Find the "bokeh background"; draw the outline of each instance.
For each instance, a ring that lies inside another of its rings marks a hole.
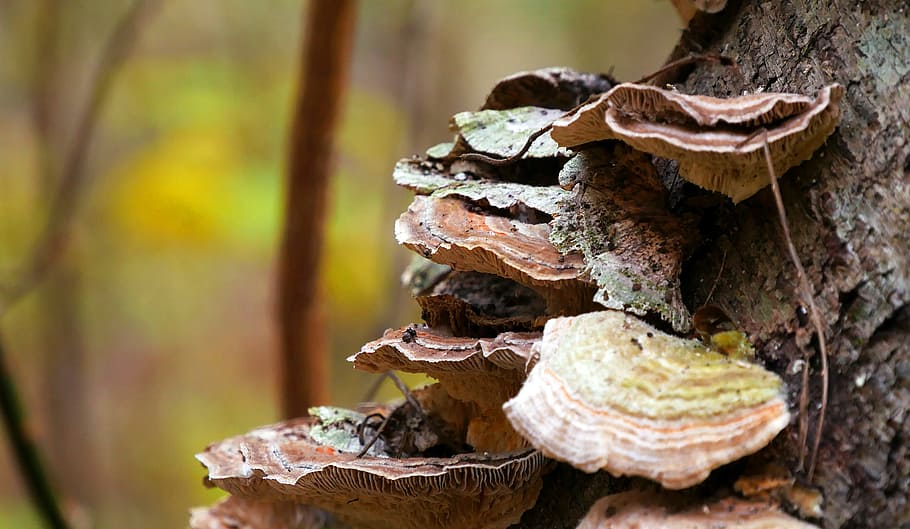
[[[186,526],[188,507],[213,502],[220,494],[201,486],[203,471],[192,455],[211,442],[278,419],[274,302],[275,260],[281,216],[282,175],[305,1],[165,0],[145,19],[135,47],[118,74],[103,109],[87,163],[88,184],[66,257],[48,282],[13,307],[0,322],[15,377],[30,415],[29,426],[42,448],[68,509],[86,527],[135,529]],[[331,385],[334,401],[347,406],[359,400],[372,380],[348,367],[343,359],[386,329],[416,320],[418,312],[396,280],[407,255],[395,246],[391,225],[411,197],[390,183],[394,161],[450,137],[446,122],[452,113],[477,108],[496,79],[520,70],[563,65],[632,80],[659,67],[680,35],[681,23],[668,0],[365,0],[360,4],[350,86],[338,142],[338,160],[333,182],[324,272],[331,331]],[[48,215],[48,198],[54,188],[53,165],[69,144],[101,46],[129,5],[125,0],[0,0],[0,283],[13,276]],[[0,528],[40,527],[4,443],[0,449]],[[36,134],[35,109],[47,115],[48,134]],[[47,61],[47,48],[56,49],[56,60]]]

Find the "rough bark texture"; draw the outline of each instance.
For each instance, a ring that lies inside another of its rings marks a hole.
[[[820,450],[815,483],[825,491],[825,527],[893,527],[908,524],[910,487],[910,328],[907,315],[910,284],[910,146],[906,143],[910,110],[910,22],[905,1],[878,2],[824,1],[809,3],[749,3],[729,7],[719,31],[702,42],[705,49],[735,55],[743,77],[709,68],[694,71],[682,89],[702,93],[714,89],[725,95],[756,88],[806,93],[834,80],[847,87],[840,127],[811,161],[789,172],[781,183],[795,242],[814,288],[829,340],[832,396]],[[703,259],[714,264],[726,251],[727,265],[721,274],[714,301],[734,310],[745,329],[763,341],[762,357],[776,360],[784,368],[802,356],[798,344],[803,334],[794,304],[796,280],[781,245],[766,196],[731,211],[726,223],[742,229],[725,233]],[[713,270],[691,270],[690,285],[710,285]],[[819,402],[818,355],[812,359],[812,402]],[[691,300],[701,302],[702,287],[695,288]],[[795,453],[795,437],[790,435],[787,443]],[[790,387],[799,388],[798,376],[792,376]],[[810,424],[814,424],[816,410],[810,406]]]
[[[839,82],[846,87],[841,125],[815,157],[780,178],[795,244],[805,266],[827,329],[831,369],[830,398],[814,481],[825,495],[824,528],[910,527],[910,291],[910,52],[910,11],[905,0],[876,1],[822,0],[813,2],[733,2],[719,15],[698,14],[672,58],[695,52],[721,52],[736,59],[739,72],[716,65],[699,66],[688,72],[675,72],[676,87],[685,92],[724,96],[759,90],[813,94],[826,83]],[[797,410],[801,383],[799,363],[808,350],[811,357],[809,435],[812,440],[822,387],[816,343],[801,317],[794,268],[787,259],[769,190],[735,206],[719,202],[702,221],[706,243],[683,267],[683,295],[690,309],[703,304],[716,281],[711,302],[725,308],[753,338],[765,363],[786,377],[792,409]],[[546,484],[539,505],[525,516],[520,527],[575,527],[577,510],[553,499],[589,495],[593,484],[608,493],[614,480],[594,480],[580,474],[570,477],[563,468],[555,476],[561,485]],[[771,448],[769,453],[794,470],[799,466],[798,416]],[[682,200],[700,194],[687,186],[681,189]]]

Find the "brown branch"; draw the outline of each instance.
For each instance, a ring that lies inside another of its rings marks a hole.
[[[146,6],[146,0],[137,0],[130,9],[120,20],[105,45],[89,89],[89,98],[78,122],[73,140],[63,165],[58,189],[51,199],[48,222],[33,247],[20,274],[4,288],[0,288],[0,317],[11,306],[43,281],[65,248],[85,183],[85,162],[98,117],[115,73],[135,41]],[[15,460],[36,506],[46,525],[53,529],[65,529],[69,526],[59,506],[35,445],[27,432],[12,375],[7,365],[2,343],[0,343],[0,409],[13,448]],[[56,55],[56,30],[39,47],[39,53],[48,55],[39,58],[36,76],[36,101],[32,110],[32,118],[38,135],[43,164],[40,177],[44,183],[51,185],[54,171],[50,135],[53,110],[50,105],[52,77]],[[56,11],[49,18],[52,29],[58,23]],[[57,6],[45,6],[51,11]]]
[[[58,0],[41,0],[39,4],[38,24],[35,30],[35,56],[31,87],[32,97],[31,112],[32,124],[35,131],[39,156],[39,179],[45,192],[53,188],[53,181],[56,174],[57,154],[54,143],[54,131],[57,120],[58,102],[60,35],[61,6]]]
[[[38,450],[27,430],[23,411],[19,403],[18,395],[12,374],[7,365],[5,348],[0,336],[0,409],[16,463],[34,503],[40,514],[44,519],[46,526],[52,529],[68,529],[68,524],[56,499],[48,477],[44,470]]]
[[[312,0],[308,5],[298,93],[290,137],[284,229],[279,266],[279,315],[283,413],[287,417],[304,415],[308,407],[328,400],[326,378],[326,332],[319,294],[319,265],[321,260],[334,135],[347,82],[356,10],[354,0]]]
[[[115,74],[133,46],[151,5],[155,4],[155,0],[136,0],[124,16],[120,19],[105,45],[90,85],[89,98],[77,124],[72,142],[65,158],[58,188],[51,200],[48,220],[40,236],[34,245],[21,272],[13,281],[4,287],[0,287],[0,317],[14,304],[41,283],[65,249],[72,229],[72,223],[85,190],[86,173],[85,169],[87,156],[101,110],[106,99]]]

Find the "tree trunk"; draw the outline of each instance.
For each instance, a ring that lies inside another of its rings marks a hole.
[[[830,395],[813,484],[824,492],[824,528],[910,527],[910,298],[910,67],[910,11],[905,0],[858,1],[821,0],[813,2],[732,2],[720,15],[696,15],[670,59],[696,52],[717,52],[735,58],[739,71],[717,65],[699,65],[675,81],[682,92],[726,96],[759,90],[813,94],[826,83],[840,82],[846,89],[840,126],[811,160],[788,172],[780,182],[795,245],[805,267],[825,326],[830,360]],[[724,307],[753,339],[763,362],[786,378],[792,410],[797,411],[801,382],[800,360],[810,352],[810,446],[819,410],[821,383],[818,346],[801,317],[795,271],[787,256],[769,189],[734,207],[727,202],[708,223],[705,246],[683,268],[683,292],[690,309],[703,305],[713,287],[712,303]],[[549,477],[537,506],[524,516],[521,527],[573,527],[592,499],[616,489],[620,482],[601,475],[587,476],[563,466]],[[767,450],[789,469],[799,468],[798,412],[791,425]]]
[[[327,340],[319,277],[333,155],[333,137],[339,118],[347,81],[347,68],[351,51],[356,10],[354,0],[314,0],[307,6],[306,45],[303,51],[297,100],[290,137],[284,229],[279,264],[278,315],[280,346],[281,399],[283,415],[288,418],[306,415],[308,407],[328,402],[327,367]]]

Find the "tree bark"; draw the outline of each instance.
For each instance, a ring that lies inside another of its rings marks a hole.
[[[680,91],[725,97],[758,90],[812,94],[833,81],[846,86],[840,126],[811,160],[790,171],[779,180],[795,245],[806,269],[826,330],[830,362],[830,395],[813,484],[824,493],[824,516],[820,524],[827,528],[910,527],[910,303],[910,54],[910,13],[905,0],[821,0],[809,2],[732,2],[720,15],[696,15],[670,59],[696,52],[717,52],[735,58],[739,71],[712,64],[698,65],[675,80]],[[729,202],[716,207],[716,215],[702,223],[706,244],[684,265],[683,294],[690,309],[702,305],[714,287],[712,302],[727,310],[756,343],[760,360],[785,378],[792,410],[798,411],[801,382],[800,360],[810,353],[809,441],[813,438],[821,392],[817,343],[801,318],[796,273],[786,254],[769,189],[734,207]],[[578,498],[608,494],[625,484],[601,475],[588,476],[562,467],[549,477],[537,506],[523,518],[521,527],[574,527],[584,508]],[[798,412],[791,424],[765,452],[794,471],[799,468]],[[709,490],[721,486],[724,469],[719,469],[705,487]]]

